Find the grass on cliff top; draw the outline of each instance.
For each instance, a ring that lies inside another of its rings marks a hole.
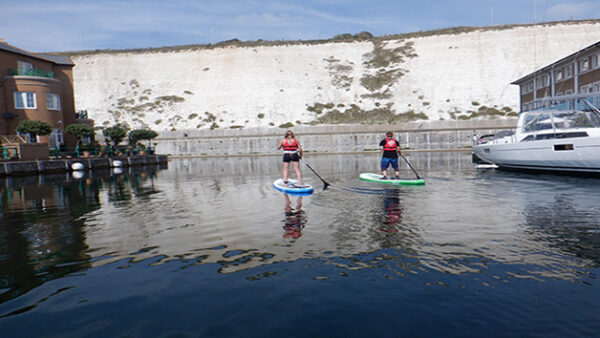
[[[393,104],[390,103],[385,106],[369,110],[365,110],[352,103],[350,107],[342,111],[338,109],[330,109],[309,124],[313,125],[324,124],[364,124],[383,123],[406,122],[421,120],[428,120],[428,116],[423,113],[416,113],[413,111],[408,111],[404,113],[396,114],[392,108]]]
[[[76,51],[54,52],[43,53],[45,54],[71,56],[80,56],[98,54],[141,53],[163,53],[193,50],[206,50],[230,47],[284,46],[291,45],[314,45],[341,42],[370,41],[381,41],[424,37],[446,35],[453,35],[478,31],[493,31],[510,29],[522,27],[540,26],[573,25],[587,23],[600,23],[600,19],[588,19],[580,20],[552,21],[534,24],[515,24],[492,26],[463,26],[424,31],[387,35],[376,37],[372,37],[371,33],[365,32],[353,35],[349,34],[339,34],[334,37],[329,39],[313,40],[286,40],[266,41],[261,39],[254,41],[241,41],[237,39],[233,39],[213,44],[191,44],[187,45],[129,49],[103,49]]]

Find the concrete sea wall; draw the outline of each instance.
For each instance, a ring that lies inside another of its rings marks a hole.
[[[423,151],[460,150],[472,146],[474,132],[478,135],[490,134],[500,129],[513,129],[518,120],[511,118],[494,120],[444,121],[420,122],[391,125],[355,125],[333,126],[301,126],[293,129],[305,152],[326,153],[341,153],[375,151],[380,149],[378,145],[386,131],[393,131],[404,149]],[[265,155],[282,153],[274,147],[282,137],[286,129],[276,128],[253,128],[240,130],[200,130],[173,132],[164,132],[155,140],[157,152],[174,156],[201,156],[258,154]]]

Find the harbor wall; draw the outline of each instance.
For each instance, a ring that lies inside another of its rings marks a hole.
[[[164,164],[169,161],[166,155],[151,155],[149,156],[115,157],[80,158],[45,160],[21,161],[4,161],[0,162],[0,176],[21,175],[64,172],[73,171],[71,166],[75,163],[79,163],[83,165],[82,170],[106,169],[115,167],[114,161],[120,160],[119,167],[126,167]]]
[[[343,153],[376,151],[380,150],[379,144],[387,131],[392,131],[400,142],[403,149],[418,151],[448,151],[469,149],[473,144],[473,136],[491,134],[498,130],[516,128],[517,118],[494,120],[444,121],[418,122],[390,125],[364,125],[304,126],[294,127],[293,130],[306,153]],[[282,151],[275,149],[278,142],[287,129],[275,128],[251,128],[239,130],[198,130],[163,132],[154,141],[158,153],[174,156],[199,156],[244,155],[252,154],[263,155],[278,154]]]

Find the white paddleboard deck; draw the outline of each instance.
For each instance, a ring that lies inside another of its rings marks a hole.
[[[365,181],[372,182],[387,184],[396,185],[425,185],[425,180],[420,178],[418,179],[394,179],[396,178],[383,179],[383,175],[372,173],[361,173],[359,176],[360,179]]]
[[[273,182],[273,187],[278,190],[283,192],[290,193],[303,193],[305,194],[312,193],[314,190],[313,186],[306,184],[299,185],[297,180],[293,179],[288,179],[288,184],[284,183],[282,177]]]

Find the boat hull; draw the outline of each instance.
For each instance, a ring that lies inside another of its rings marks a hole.
[[[600,174],[600,137],[583,137],[581,138],[572,138],[541,140],[509,143],[481,144],[473,147],[474,154],[484,161],[496,165],[501,169],[566,172],[585,173],[595,173]]]

